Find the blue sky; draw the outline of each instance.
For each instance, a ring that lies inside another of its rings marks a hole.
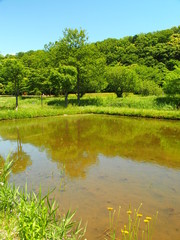
[[[31,50],[43,49],[45,44],[59,40],[59,38],[63,36],[62,31],[66,28],[81,28],[86,30],[89,37],[89,42],[100,41],[109,38],[120,38],[132,35],[165,29],[180,25],[180,0],[0,0],[0,53],[4,55],[7,54],[14,54],[21,51],[25,52]]]

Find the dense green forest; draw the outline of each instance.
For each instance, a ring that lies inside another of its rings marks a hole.
[[[63,32],[63,37],[59,40],[53,43],[46,44],[43,50],[20,52],[15,55],[0,56],[0,94],[13,95],[17,96],[22,94],[35,95],[39,94],[52,95],[64,95],[67,103],[68,93],[75,93],[79,101],[84,94],[90,92],[115,92],[119,98],[125,93],[139,94],[144,96],[149,95],[156,95],[169,94],[171,95],[180,94],[180,26],[166,30],[126,37],[119,39],[107,39],[103,41],[94,43],[88,43],[88,37],[86,31],[82,29],[65,29]]]

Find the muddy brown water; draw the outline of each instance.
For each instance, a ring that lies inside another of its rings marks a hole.
[[[159,214],[153,237],[154,240],[180,240],[180,121],[171,121],[148,119],[141,119],[122,117],[95,115],[85,115],[83,116],[68,116],[8,121],[0,122],[0,157],[5,159],[10,151],[16,161],[13,167],[10,181],[23,187],[26,181],[30,190],[38,191],[40,183],[44,194],[55,187],[53,194],[60,207],[61,211],[67,211],[69,208],[77,210],[76,218],[82,218],[84,223],[88,221],[87,233],[86,235],[87,239],[104,239],[103,233],[108,227],[108,214],[107,207],[112,207],[117,210],[119,205],[121,208],[119,231],[127,221],[126,209],[127,211],[130,203],[132,209],[136,208],[142,203],[141,211],[144,216],[151,215],[155,215],[158,210]]]

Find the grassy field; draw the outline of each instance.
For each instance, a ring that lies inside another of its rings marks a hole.
[[[87,94],[83,96],[80,101],[80,106],[78,106],[77,99],[75,95],[69,95],[69,104],[67,108],[65,108],[65,103],[63,97],[45,97],[41,100],[41,96],[27,96],[19,97],[19,107],[17,111],[15,109],[15,97],[0,97],[0,120],[12,119],[27,118],[40,117],[55,116],[67,114],[91,114],[89,113],[98,114],[120,115],[122,116],[145,117],[150,118],[173,119],[180,119],[180,112],[179,108],[180,104],[180,96],[173,97],[160,97],[152,96],[144,97],[132,95],[125,97],[121,98],[117,98],[114,93],[103,93],[99,94]]]

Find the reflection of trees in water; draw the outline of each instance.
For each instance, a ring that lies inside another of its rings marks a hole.
[[[25,171],[25,170],[28,166],[32,165],[32,163],[29,155],[27,155],[27,153],[23,151],[22,146],[22,140],[20,134],[20,132],[18,128],[16,128],[17,138],[17,146],[16,151],[11,153],[11,159],[13,159],[14,163],[12,168],[12,172],[15,173],[17,173]]]
[[[68,175],[73,178],[74,177],[85,177],[86,175],[86,169],[93,164],[95,164],[97,160],[97,152],[93,152],[89,149],[90,145],[90,142],[88,147],[84,141],[84,145],[83,143],[83,125],[80,124],[80,122],[73,122],[65,121],[60,124],[55,126],[55,130],[50,133],[48,144],[48,153],[51,157],[53,161],[57,162],[59,167],[60,167],[62,163],[65,165],[65,170]]]
[[[13,139],[16,139],[17,145],[16,151],[11,152],[9,158],[10,156],[10,160],[13,160],[12,172],[16,174],[17,173],[25,171],[28,166],[32,165],[32,162],[30,157],[24,150],[23,152],[22,144],[22,140],[19,129],[17,127],[15,130],[14,128],[14,133],[16,133],[17,134],[13,134]],[[3,165],[5,160],[1,155],[0,158],[0,164]]]
[[[180,128],[177,122],[139,119],[97,116],[79,116],[81,117],[52,118],[29,120],[28,122],[18,121],[15,126],[13,122],[9,128],[4,123],[0,129],[0,135],[9,139],[13,139],[17,138],[18,132],[15,136],[15,130],[17,133],[17,125],[20,136],[17,151],[19,167],[17,164],[17,169],[23,168],[23,164],[28,165],[29,161],[28,156],[22,156],[23,154],[21,143],[30,143],[42,150],[46,150],[50,158],[54,161],[58,163],[59,169],[63,163],[66,167],[66,173],[72,177],[85,177],[88,167],[97,163],[98,157],[96,157],[100,154],[110,157],[118,156],[130,158],[137,161],[155,162],[161,165],[176,168],[180,168],[180,162],[177,157],[180,156],[180,143],[176,140],[180,134]],[[21,163],[20,159],[26,159],[23,163]]]

